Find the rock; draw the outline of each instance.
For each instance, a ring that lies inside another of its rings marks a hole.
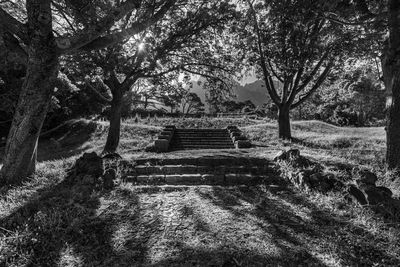
[[[93,153],[84,153],[84,155],[76,161],[74,169],[75,169],[75,175],[83,174],[84,175],[90,175],[96,178],[98,178],[102,175],[104,171],[103,162],[102,158],[98,156],[95,152],[91,152]]]
[[[315,174],[311,174],[309,178],[310,178],[310,182],[314,185],[315,185],[319,184],[324,177],[323,177],[322,173],[313,173]]]
[[[278,152],[273,159],[275,161],[286,160],[287,158],[287,156],[286,151],[282,150]]]
[[[361,170],[359,173],[360,178],[356,181],[359,186],[362,184],[371,185],[375,185],[375,184],[377,180],[377,176],[373,173],[367,170]]]
[[[378,190],[382,193],[390,197],[392,197],[393,194],[391,190],[388,188],[381,186],[376,187],[377,191]]]
[[[114,181],[117,177],[117,173],[116,173],[115,169],[108,169],[103,176],[103,188],[106,189],[112,189],[114,186]]]
[[[341,190],[344,186],[343,182],[337,179],[332,175],[327,175],[325,178],[326,181],[330,186],[331,187],[330,190],[334,189],[339,190]]]
[[[289,159],[291,159],[291,163],[293,167],[302,168],[307,168],[311,166],[312,166],[313,163],[308,159],[302,156],[297,156],[299,157],[293,157]]]
[[[96,178],[90,175],[84,175],[82,178],[80,183],[84,185],[95,185],[96,183],[97,178],[96,180]]]
[[[71,190],[72,194],[72,200],[73,198],[74,202],[81,203],[87,202],[89,200],[94,189],[95,188],[91,185],[74,185]]]
[[[310,175],[311,175],[310,171],[304,170],[302,171],[300,171],[297,175],[297,180],[298,182],[297,186],[300,187],[304,188],[308,190],[312,189],[313,187],[310,181]]]
[[[287,154],[287,158],[292,160],[295,159],[299,158],[300,156],[300,151],[297,149],[290,149],[285,153]]]
[[[386,202],[390,197],[389,197],[380,191],[380,190],[373,186],[367,186],[369,187],[364,187],[362,190],[364,194],[369,205],[375,205]]]
[[[366,200],[365,196],[362,191],[359,190],[356,186],[352,185],[350,185],[347,190],[350,196],[357,201],[360,205],[364,205],[368,204],[367,200]]]

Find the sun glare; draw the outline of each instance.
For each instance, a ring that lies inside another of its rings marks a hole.
[[[145,48],[145,44],[143,43],[139,43],[138,47],[139,51],[143,51]]]

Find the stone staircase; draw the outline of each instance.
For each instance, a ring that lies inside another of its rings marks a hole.
[[[177,129],[174,125],[166,126],[155,141],[154,145],[156,152],[164,152],[180,150],[207,149],[223,149],[246,148],[251,148],[251,143],[236,126],[229,126],[224,129],[201,129],[197,128],[189,129]]]
[[[172,138],[170,146],[170,151],[177,150],[202,149],[231,149],[235,148],[231,138],[227,129],[176,129]]]
[[[252,184],[267,181],[275,181],[277,176],[275,172],[273,163],[261,158],[237,157],[201,157],[199,158],[185,158],[163,159],[152,158],[146,159],[138,159],[126,170],[124,180],[137,185],[144,185],[148,184],[155,185],[223,185]]]

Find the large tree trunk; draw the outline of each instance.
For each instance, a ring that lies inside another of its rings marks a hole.
[[[121,116],[122,105],[123,95],[123,90],[117,89],[118,90],[113,90],[113,98],[111,103],[111,107],[109,117],[110,124],[106,143],[103,153],[112,153],[116,152],[119,145],[120,138]]]
[[[400,52],[398,49],[400,46],[400,2],[396,0],[389,0],[389,29],[390,33],[387,47],[385,48],[384,55],[382,62],[384,81],[387,93],[387,122],[386,126],[387,144],[387,151],[386,158],[388,167],[392,169],[396,168],[400,168]]]
[[[56,77],[58,62],[58,57],[55,50],[55,44],[51,24],[51,18],[50,1],[35,0],[27,1],[28,20],[30,43],[26,77],[23,85],[8,137],[5,152],[5,156],[0,175],[3,183],[12,184],[17,184],[35,171],[38,139],[51,99],[52,93],[54,88],[52,79]]]
[[[291,132],[290,121],[290,117],[289,113],[290,109],[288,106],[289,105],[282,105],[279,107],[278,114],[278,120],[279,134],[279,138],[289,140],[291,139]]]

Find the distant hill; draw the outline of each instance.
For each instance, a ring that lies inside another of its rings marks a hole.
[[[235,101],[242,102],[248,100],[252,101],[256,106],[258,106],[271,101],[269,96],[267,90],[264,85],[264,81],[258,80],[257,81],[241,86],[238,82],[236,87],[233,88],[233,92],[236,97]],[[204,104],[205,102],[205,91],[201,85],[199,86],[195,81],[193,87],[191,91],[197,94],[201,99]]]
[[[244,101],[249,100],[255,104],[257,106],[264,105],[262,104],[268,103],[271,101],[266,88],[263,81],[259,80],[255,81],[255,82],[247,84],[243,86],[239,85],[235,88],[234,89],[234,93],[237,97],[237,101],[243,102]]]

